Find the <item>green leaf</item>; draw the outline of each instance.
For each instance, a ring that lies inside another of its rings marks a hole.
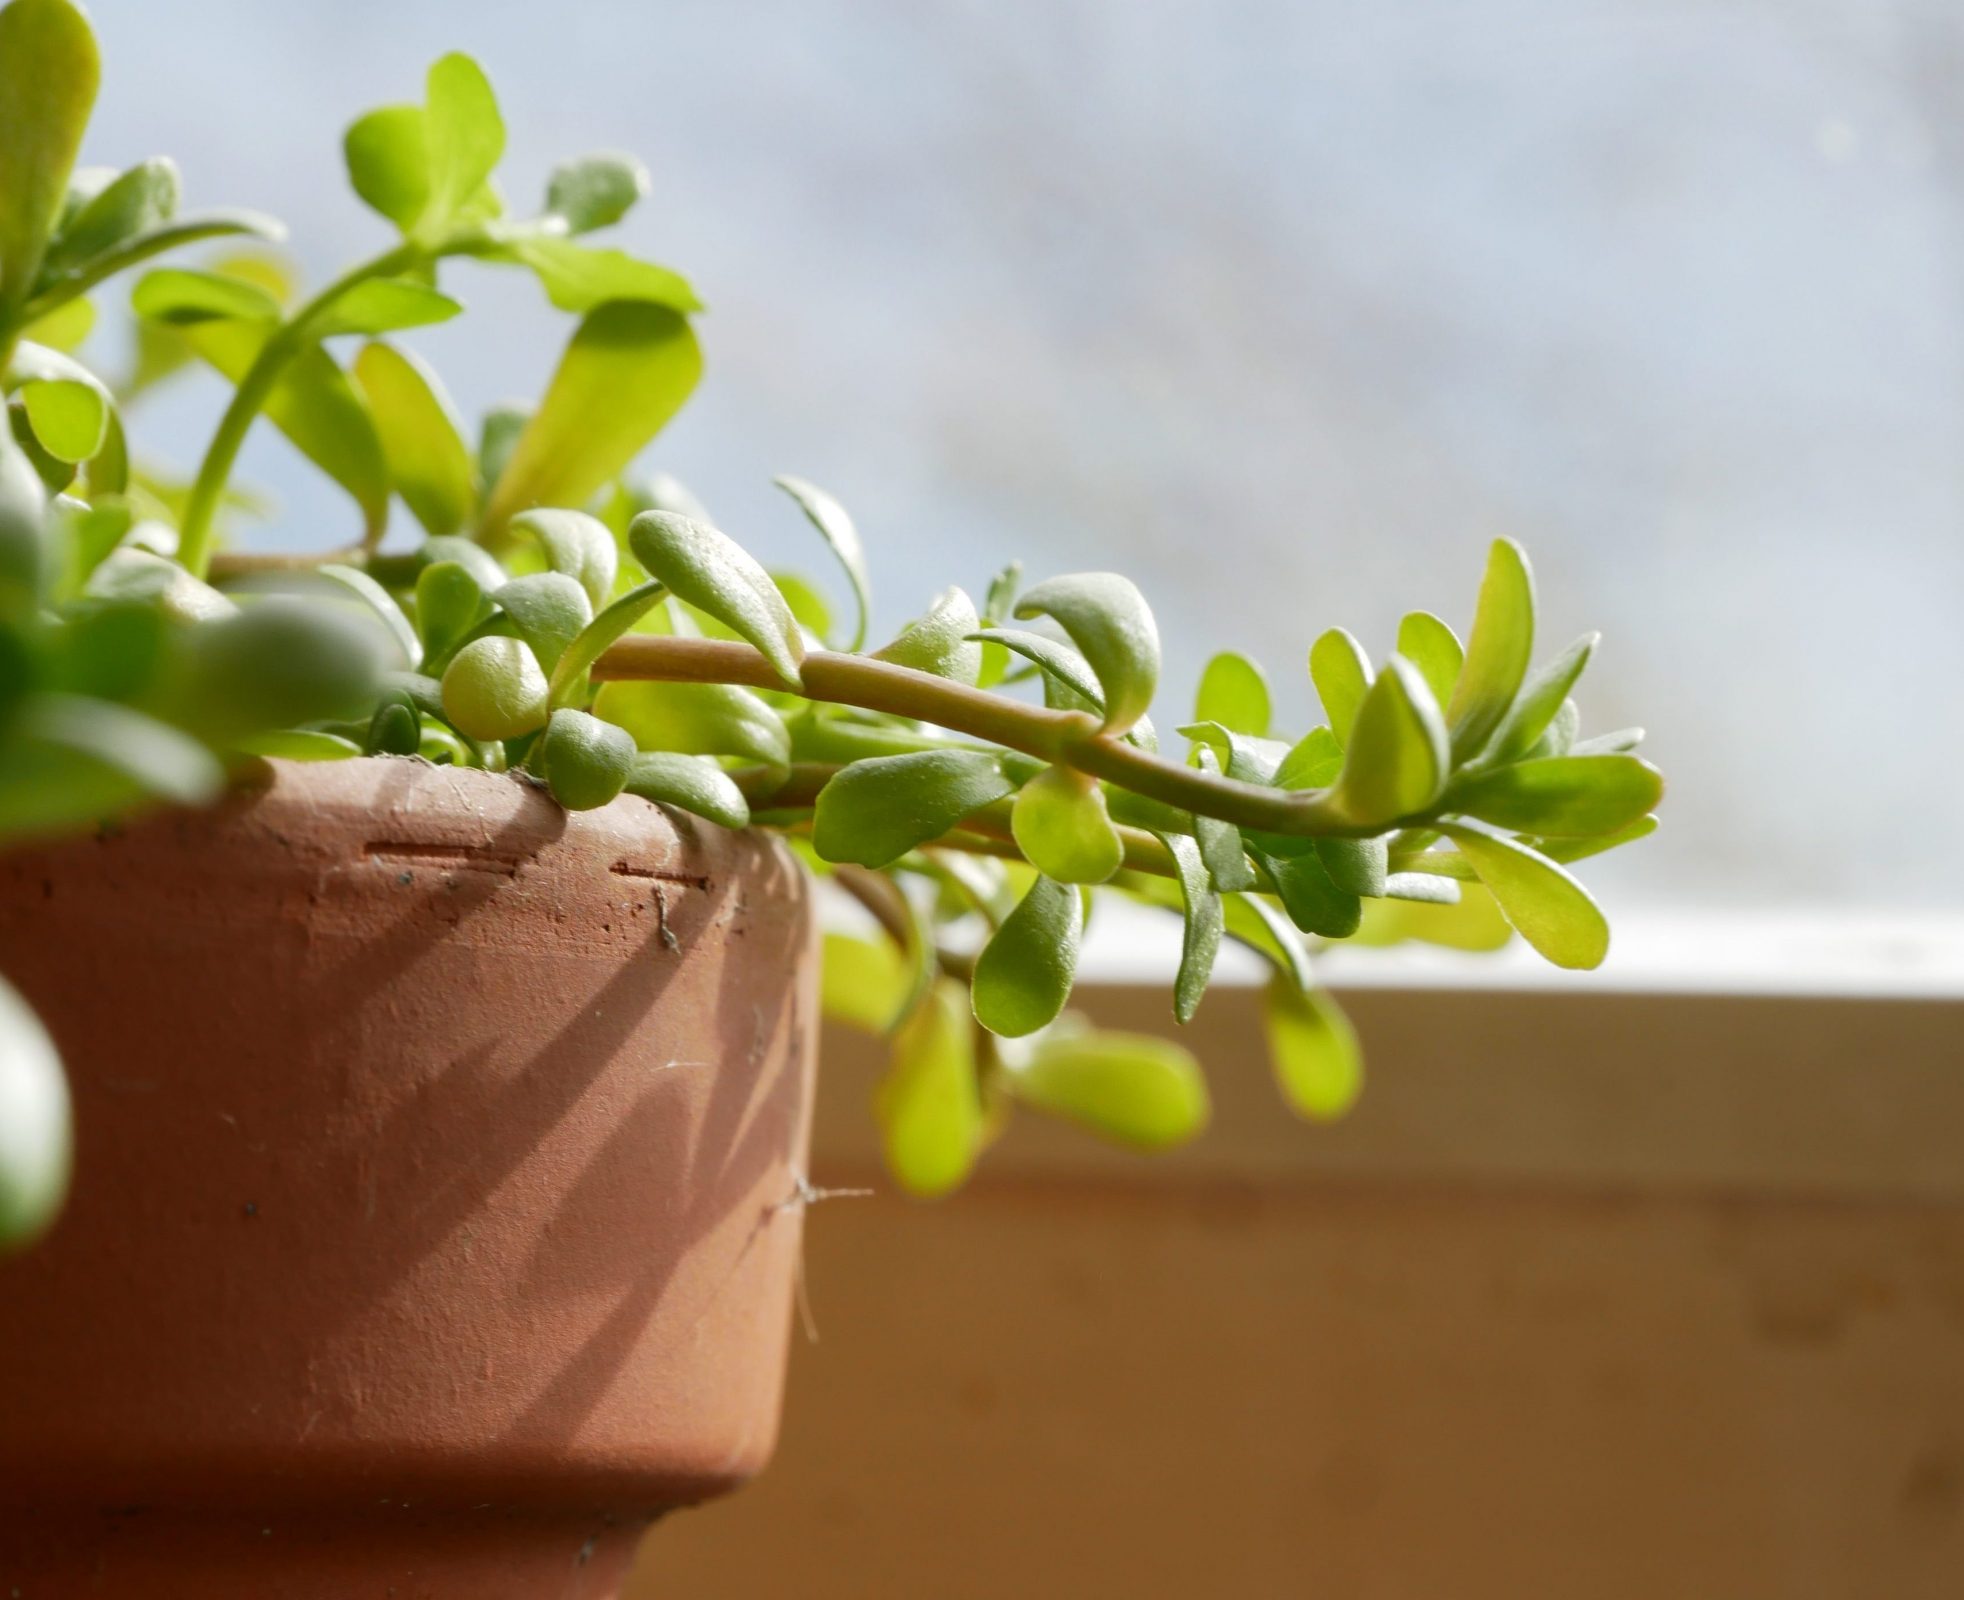
[[[797,574],[774,568],[770,573],[773,582],[783,596],[794,617],[806,634],[822,642],[832,636],[832,618],[827,600],[816,587]]]
[[[351,333],[373,335],[445,322],[463,311],[461,303],[424,283],[408,278],[369,278],[340,294],[313,330],[316,337],[327,338]]]
[[[1580,839],[1574,838],[1538,839],[1530,846],[1551,860],[1564,864],[1592,857],[1648,836],[1657,830],[1660,821],[1654,816],[1644,816],[1609,834],[1600,837]]]
[[[1514,831],[1565,837],[1585,837],[1615,833],[1646,816],[1663,796],[1663,780],[1657,769],[1633,755],[1604,754],[1536,759],[1482,771],[1455,784],[1449,803],[1453,809]]]
[[[279,302],[261,286],[228,274],[181,268],[156,268],[137,281],[132,294],[132,306],[137,315],[178,328],[210,321],[234,320],[274,323],[282,317]]]
[[[485,592],[494,591],[507,581],[509,575],[497,559],[472,538],[455,536],[433,536],[425,540],[418,553],[423,563],[450,562],[463,566]]]
[[[1476,823],[1441,823],[1438,830],[1451,839],[1465,855],[1510,922],[1536,950],[1557,967],[1589,970],[1599,965],[1608,951],[1609,931],[1606,919],[1583,887],[1561,867],[1529,847]]]
[[[885,1034],[893,1027],[913,988],[911,967],[890,939],[868,940],[829,930],[823,936],[821,1011],[826,1018],[875,1034]]]
[[[357,119],[344,134],[343,149],[351,185],[365,203],[407,233],[412,231],[429,207],[432,191],[431,158],[426,113],[421,106],[399,105],[380,108]]]
[[[1023,1037],[1049,1025],[1062,1011],[1070,996],[1084,924],[1083,894],[1080,890],[1040,875],[992,935],[978,957],[970,983],[974,1017],[991,1032],[1006,1037]]]
[[[1215,654],[1204,670],[1197,693],[1194,722],[1216,722],[1229,730],[1260,737],[1268,735],[1271,715],[1270,693],[1264,674],[1250,658],[1232,651]]]
[[[111,406],[94,385],[66,378],[28,382],[17,392],[36,440],[56,459],[72,465],[94,459],[109,438]]]
[[[325,563],[317,569],[322,577],[342,585],[361,599],[382,622],[402,656],[403,666],[415,666],[422,654],[419,638],[401,608],[387,591],[365,572],[339,563]]]
[[[1362,917],[1360,896],[1337,886],[1318,853],[1313,850],[1299,855],[1280,857],[1257,853],[1291,922],[1302,931],[1331,939],[1344,939],[1356,932]]]
[[[1169,1149],[1190,1142],[1206,1128],[1211,1108],[1205,1077],[1192,1054],[1173,1042],[1148,1035],[1101,1030],[1062,1031],[1041,1041],[1008,1076],[1008,1087],[1019,1101],[1131,1148],[1149,1151]]]
[[[97,91],[100,67],[96,42],[84,12],[68,0],[14,0],[0,11],[0,325],[9,324],[30,296],[51,234],[64,208],[69,178]]]
[[[1351,729],[1372,680],[1370,662],[1361,644],[1348,631],[1333,627],[1316,640],[1309,651],[1309,670],[1334,736],[1340,745],[1348,745]]]
[[[814,813],[813,846],[822,859],[876,868],[886,866],[916,847],[938,838],[975,812],[1015,791],[996,756],[978,751],[951,749],[916,752],[855,761],[841,769],[820,791]]]
[[[1012,811],[1012,832],[1019,849],[1039,871],[1064,883],[1095,884],[1109,880],[1123,863],[1123,845],[1109,818],[1104,794],[1094,778],[1068,767],[1052,765],[1018,790]]]
[[[1451,755],[1444,723],[1426,682],[1412,665],[1394,653],[1366,692],[1346,741],[1344,765],[1332,799],[1359,826],[1381,826],[1427,809],[1441,793],[1450,769]]]
[[[418,659],[427,665],[441,660],[466,634],[490,616],[492,610],[479,581],[468,568],[457,562],[446,560],[429,563],[418,575],[416,586],[416,622],[423,649]]]
[[[1479,753],[1507,715],[1524,680],[1533,649],[1535,604],[1532,577],[1525,555],[1513,541],[1499,538],[1492,545],[1463,666],[1447,709],[1453,760],[1460,763]]]
[[[686,318],[668,308],[646,302],[617,302],[597,307],[582,320],[536,413],[527,422],[500,473],[485,463],[485,476],[494,483],[483,518],[486,530],[500,531],[515,513],[537,506],[581,506],[613,479],[678,410],[701,376],[701,354]]]
[[[1449,625],[1431,613],[1415,610],[1401,619],[1397,635],[1396,651],[1414,665],[1422,675],[1438,704],[1444,706],[1451,700],[1463,662],[1464,654],[1460,641]]]
[[[215,743],[228,743],[251,732],[341,717],[372,704],[377,672],[373,629],[318,605],[276,596],[258,600],[249,608],[184,631],[180,642],[186,658],[167,711],[174,721]],[[116,559],[140,553],[124,549],[98,570],[98,578]],[[158,561],[159,568],[183,573],[171,563]]]
[[[1331,728],[1320,726],[1312,730],[1290,748],[1276,768],[1272,781],[1275,787],[1289,790],[1320,789],[1336,782],[1344,763],[1344,748]]]
[[[593,607],[580,583],[561,572],[532,573],[509,581],[490,597],[508,614],[547,674],[555,668],[562,655],[593,619]]]
[[[672,269],[636,258],[618,249],[589,247],[568,239],[516,231],[490,254],[489,259],[508,261],[531,269],[556,309],[582,314],[610,301],[637,301],[663,306],[681,314],[703,310],[703,303],[687,279]]]
[[[40,1021],[12,986],[0,979],[0,1255],[22,1248],[46,1230],[60,1209],[69,1184],[73,1143],[71,1107],[62,1062]],[[8,35],[0,29],[0,44]]]
[[[673,806],[730,829],[740,829],[750,824],[750,810],[741,789],[715,761],[696,755],[644,751],[636,757],[626,785],[627,792],[648,800]]]
[[[894,641],[872,653],[875,658],[974,687],[981,668],[981,647],[971,639],[980,622],[970,597],[958,587],[951,587],[936,596],[925,616],[909,624]]]
[[[265,415],[312,461],[353,496],[364,519],[364,542],[372,547],[386,527],[390,494],[390,474],[381,441],[365,402],[335,360],[320,346],[303,349],[285,366],[264,408]],[[241,380],[256,358],[270,330],[265,324],[212,320],[182,330],[199,354],[235,384]]]
[[[1182,952],[1174,987],[1174,1009],[1177,1020],[1185,1025],[1195,1014],[1210,980],[1225,926],[1222,899],[1208,873],[1195,840],[1180,834],[1164,833],[1157,835],[1174,859],[1178,872],[1183,911]]]
[[[997,645],[1036,664],[1049,679],[1102,715],[1104,702],[1102,688],[1086,659],[1071,645],[1025,630],[990,627],[976,630],[967,637],[980,643]]]
[[[285,229],[276,219],[243,209],[231,208],[186,216],[128,239],[48,282],[49,274],[43,273],[44,285],[29,306],[31,316],[44,321],[96,285],[130,267],[183,245],[220,237],[244,235],[275,242],[285,239]]]
[[[618,681],[605,683],[594,701],[594,713],[627,728],[641,749],[686,754],[727,754],[774,766],[786,765],[790,758],[790,737],[780,716],[755,693],[731,685]]]
[[[178,804],[192,806],[208,803],[222,791],[225,779],[222,766],[203,745],[180,730],[132,708],[81,696],[42,693],[33,698],[17,720],[17,731],[23,736],[79,752],[128,777],[147,794]]]
[[[1311,1121],[1331,1121],[1344,1115],[1354,1103],[1362,1088],[1362,1058],[1354,1028],[1336,1003],[1321,990],[1302,990],[1280,977],[1272,978],[1264,993],[1263,1018],[1274,1073],[1287,1103],[1296,1114]]]
[[[382,343],[365,345],[353,362],[352,375],[373,417],[383,447],[391,485],[421,525],[432,535],[453,535],[465,526],[475,505],[478,491],[470,453],[452,405],[433,372],[413,353]]]
[[[1551,726],[1587,664],[1601,635],[1592,632],[1575,641],[1562,654],[1530,678],[1521,690],[1486,747],[1485,760],[1494,764],[1509,762],[1528,754]]]
[[[554,798],[569,811],[591,810],[607,804],[621,793],[637,763],[637,747],[625,729],[572,707],[553,710],[534,763],[544,774]]]
[[[602,151],[556,165],[548,182],[546,212],[562,220],[572,235],[591,231],[614,224],[651,191],[651,180],[645,167],[633,156]]]
[[[651,576],[661,580],[680,598],[721,621],[762,653],[785,684],[794,689],[800,685],[799,666],[805,653],[802,632],[769,574],[743,548],[714,528],[673,513],[652,510],[634,518],[628,540],[636,558]]]
[[[890,1066],[874,1096],[874,1112],[882,1133],[885,1162],[899,1185],[919,1197],[934,1197],[955,1189],[968,1177],[982,1144],[984,1120],[976,1069],[974,1038],[967,1007],[959,985],[943,979],[894,1033]]]
[[[1276,971],[1297,987],[1306,989],[1313,983],[1310,959],[1299,932],[1278,907],[1255,895],[1233,894],[1223,898],[1227,934],[1262,955]]]
[[[1160,666],[1160,646],[1156,625],[1142,595],[1129,579],[1114,573],[1083,573],[1052,578],[1025,592],[1014,611],[1019,620],[1048,615],[1062,627],[1094,672],[1102,691],[1106,732],[1116,734],[1131,728],[1146,713],[1155,690]]]
[[[1513,937],[1513,931],[1489,893],[1475,883],[1466,887],[1457,902],[1448,903],[1383,900],[1368,903],[1356,943],[1367,945],[1389,945],[1409,939],[1471,953],[1490,952],[1504,947]]]
[[[1388,839],[1380,837],[1365,839],[1329,837],[1314,840],[1314,848],[1332,882],[1345,891],[1359,896],[1376,897],[1387,893],[1388,865]]]
[[[1564,699],[1555,714],[1539,737],[1524,754],[1526,758],[1537,759],[1572,754],[1580,724],[1580,711],[1574,699]]]
[[[86,342],[96,323],[94,303],[77,296],[60,302],[44,313],[34,311],[35,320],[29,322],[22,330],[24,339],[71,355]]]
[[[339,735],[314,729],[278,729],[248,735],[234,742],[232,748],[244,754],[306,762],[348,759],[360,756],[364,753],[360,744]]]
[[[530,534],[538,539],[551,569],[576,581],[586,593],[595,611],[606,605],[613,592],[619,564],[618,547],[610,530],[599,520],[583,512],[564,510],[533,510],[514,517],[509,526],[514,532]]]
[[[492,88],[475,61],[460,53],[447,54],[432,65],[427,76],[425,133],[429,166],[429,217],[445,224],[470,212],[504,152],[505,130]]]
[[[864,647],[870,619],[870,587],[862,542],[851,517],[832,495],[805,480],[781,474],[772,481],[798,504],[803,513],[827,544],[847,576],[855,600],[855,625],[847,650],[856,653]]]
[[[1199,853],[1214,888],[1222,893],[1254,889],[1259,882],[1255,869],[1248,859],[1246,846],[1239,828],[1216,819],[1196,814],[1194,818],[1195,839]],[[1203,770],[1218,770],[1219,764],[1211,749],[1204,747],[1199,751],[1199,762]]]
[[[467,643],[454,656],[441,678],[445,717],[465,736],[485,741],[515,738],[542,728],[548,717],[547,678],[532,650],[524,640],[507,636],[486,636]]]
[[[585,697],[586,675],[603,652],[622,637],[667,594],[666,586],[654,579],[630,589],[602,608],[560,656],[549,681],[553,705],[566,704]]]
[[[175,211],[181,187],[177,166],[167,158],[154,158],[128,169],[99,191],[70,218],[46,253],[41,272],[43,280],[78,270],[98,256],[135,236],[153,231],[169,222]]]

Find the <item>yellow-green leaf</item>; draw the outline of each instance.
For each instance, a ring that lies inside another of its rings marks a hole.
[[[982,1143],[984,1124],[969,1010],[958,984],[942,979],[894,1034],[890,1066],[874,1097],[875,1116],[881,1128],[886,1164],[899,1185],[917,1196],[934,1197],[956,1189],[969,1175]]]
[[[1362,1088],[1362,1055],[1354,1029],[1337,1003],[1321,990],[1303,990],[1278,973],[1270,981],[1264,993],[1263,1018],[1273,1071],[1287,1103],[1299,1115],[1312,1121],[1331,1121],[1344,1115],[1355,1102]]]

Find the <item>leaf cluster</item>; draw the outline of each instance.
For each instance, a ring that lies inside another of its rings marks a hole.
[[[11,0],[0,15],[0,335],[10,428],[0,431],[0,840],[86,828],[149,805],[207,802],[244,763],[388,756],[522,774],[574,811],[635,795],[727,827],[771,827],[867,915],[826,940],[827,1007],[891,1043],[875,1106],[895,1178],[923,1195],[957,1186],[1018,1105],[1149,1150],[1192,1139],[1209,1114],[1204,1072],[1178,1043],[1093,1029],[1068,1009],[1088,922],[1114,894],[1180,920],[1173,1014],[1193,1018],[1225,940],[1253,949],[1270,971],[1263,1002],[1274,1072],[1285,1104],[1310,1119],[1341,1115],[1362,1085],[1359,1043],[1312,966],[1330,942],[1418,939],[1476,951],[1520,935],[1558,966],[1594,967],[1607,951],[1607,923],[1569,867],[1650,831],[1662,783],[1630,731],[1584,739],[1573,691],[1596,641],[1585,636],[1536,669],[1533,579],[1518,546],[1494,543],[1465,640],[1429,612],[1410,613],[1381,663],[1341,629],[1322,634],[1306,654],[1324,720],[1299,734],[1275,729],[1268,675],[1236,651],[1210,661],[1173,732],[1155,728],[1162,651],[1147,600],[1116,572],[1066,573],[1026,586],[1014,565],[971,592],[950,586],[891,638],[876,640],[864,543],[842,503],[805,479],[777,480],[839,569],[834,585],[763,567],[676,482],[633,465],[697,383],[696,296],[677,272],[589,241],[649,192],[648,173],[626,156],[594,155],[558,167],[537,213],[515,220],[496,182],[505,131],[491,87],[468,57],[433,65],[421,101],[368,112],[343,141],[353,188],[393,229],[379,254],[306,297],[263,252],[154,266],[174,246],[278,229],[246,212],[179,215],[177,171],[161,159],[112,175],[73,167],[96,84],[94,37],[70,0]],[[576,325],[536,407],[495,409],[471,429],[404,333],[460,313],[441,276],[459,258],[528,271]],[[313,558],[258,558],[220,546],[248,501],[229,482],[240,442],[262,417],[349,495],[347,540]],[[44,1222],[65,1170],[65,1107],[45,1039],[0,990],[0,1104],[34,1104],[42,1132],[0,1144],[0,1239]],[[232,395],[194,479],[177,483],[131,456],[123,416],[154,385],[196,361],[228,380]],[[76,358],[96,290],[130,266],[139,360],[114,384]],[[382,548],[399,510],[418,533]]]

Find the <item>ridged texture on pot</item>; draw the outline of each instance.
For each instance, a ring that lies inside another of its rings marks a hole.
[[[571,817],[522,780],[393,760],[281,765],[218,808],[0,857],[0,967],[41,1012],[69,1063],[77,1101],[76,1190],[68,1212],[40,1248],[0,1266],[0,1585],[18,1580],[29,1530],[60,1508],[119,1511],[122,1545],[140,1548],[143,1520],[169,1508],[245,1514],[270,1530],[332,1527],[336,1518],[544,1517],[560,1573],[611,1513],[635,1516],[730,1488],[763,1466],[775,1439],[800,1233],[796,1192],[806,1143],[814,1029],[814,944],[807,883],[784,849],[627,799]],[[478,1587],[402,1587],[405,1595],[504,1594]],[[367,1592],[343,1587],[254,1587],[267,1595]]]

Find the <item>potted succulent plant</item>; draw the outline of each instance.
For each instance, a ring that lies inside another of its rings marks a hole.
[[[1153,729],[1159,638],[1139,590],[1111,572],[952,588],[875,649],[860,536],[837,500],[803,480],[777,480],[837,560],[847,604],[755,562],[674,481],[632,467],[698,380],[694,292],[679,274],[588,240],[646,191],[639,164],[608,154],[561,165],[537,214],[515,216],[494,183],[505,132],[484,74],[455,54],[431,68],[424,100],[363,115],[344,140],[353,187],[396,231],[377,256],[298,299],[252,213],[177,214],[178,174],[162,159],[117,174],[74,167],[98,80],[97,41],[71,0],[10,0],[0,30],[0,696],[0,1247],[0,1584],[21,1595],[611,1594],[635,1534],[655,1512],[741,1482],[771,1448],[797,1247],[819,950],[810,883],[826,879],[867,915],[823,942],[827,1005],[892,1042],[874,1106],[895,1180],[919,1195],[953,1189],[1019,1105],[1146,1149],[1190,1139],[1208,1116],[1200,1064],[1170,1040],[1090,1031],[1066,1011],[1087,914],[1114,892],[1184,919],[1172,1012],[1192,1017],[1225,937],[1267,959],[1269,1039],[1283,1099],[1307,1118],[1340,1115],[1361,1084],[1357,1041],[1312,974],[1325,942],[1417,938],[1480,950],[1518,933],[1559,965],[1595,966],[1608,929],[1567,864],[1648,833],[1662,784],[1627,732],[1581,739],[1572,691],[1592,638],[1532,671],[1533,584],[1515,545],[1493,545],[1466,645],[1432,614],[1411,612],[1381,665],[1338,629],[1308,653],[1325,725],[1278,738],[1260,669],[1235,652],[1214,657],[1176,734]],[[436,377],[396,336],[461,310],[441,284],[457,259],[528,270],[577,325],[537,408],[493,412],[470,444]],[[356,533],[317,556],[256,556],[221,544],[241,442],[263,420],[350,494]],[[129,447],[124,412],[191,361],[228,378],[232,395],[193,478],[174,483]],[[132,269],[137,361],[110,383],[74,356],[106,282]],[[421,535],[386,539],[397,506]]]

